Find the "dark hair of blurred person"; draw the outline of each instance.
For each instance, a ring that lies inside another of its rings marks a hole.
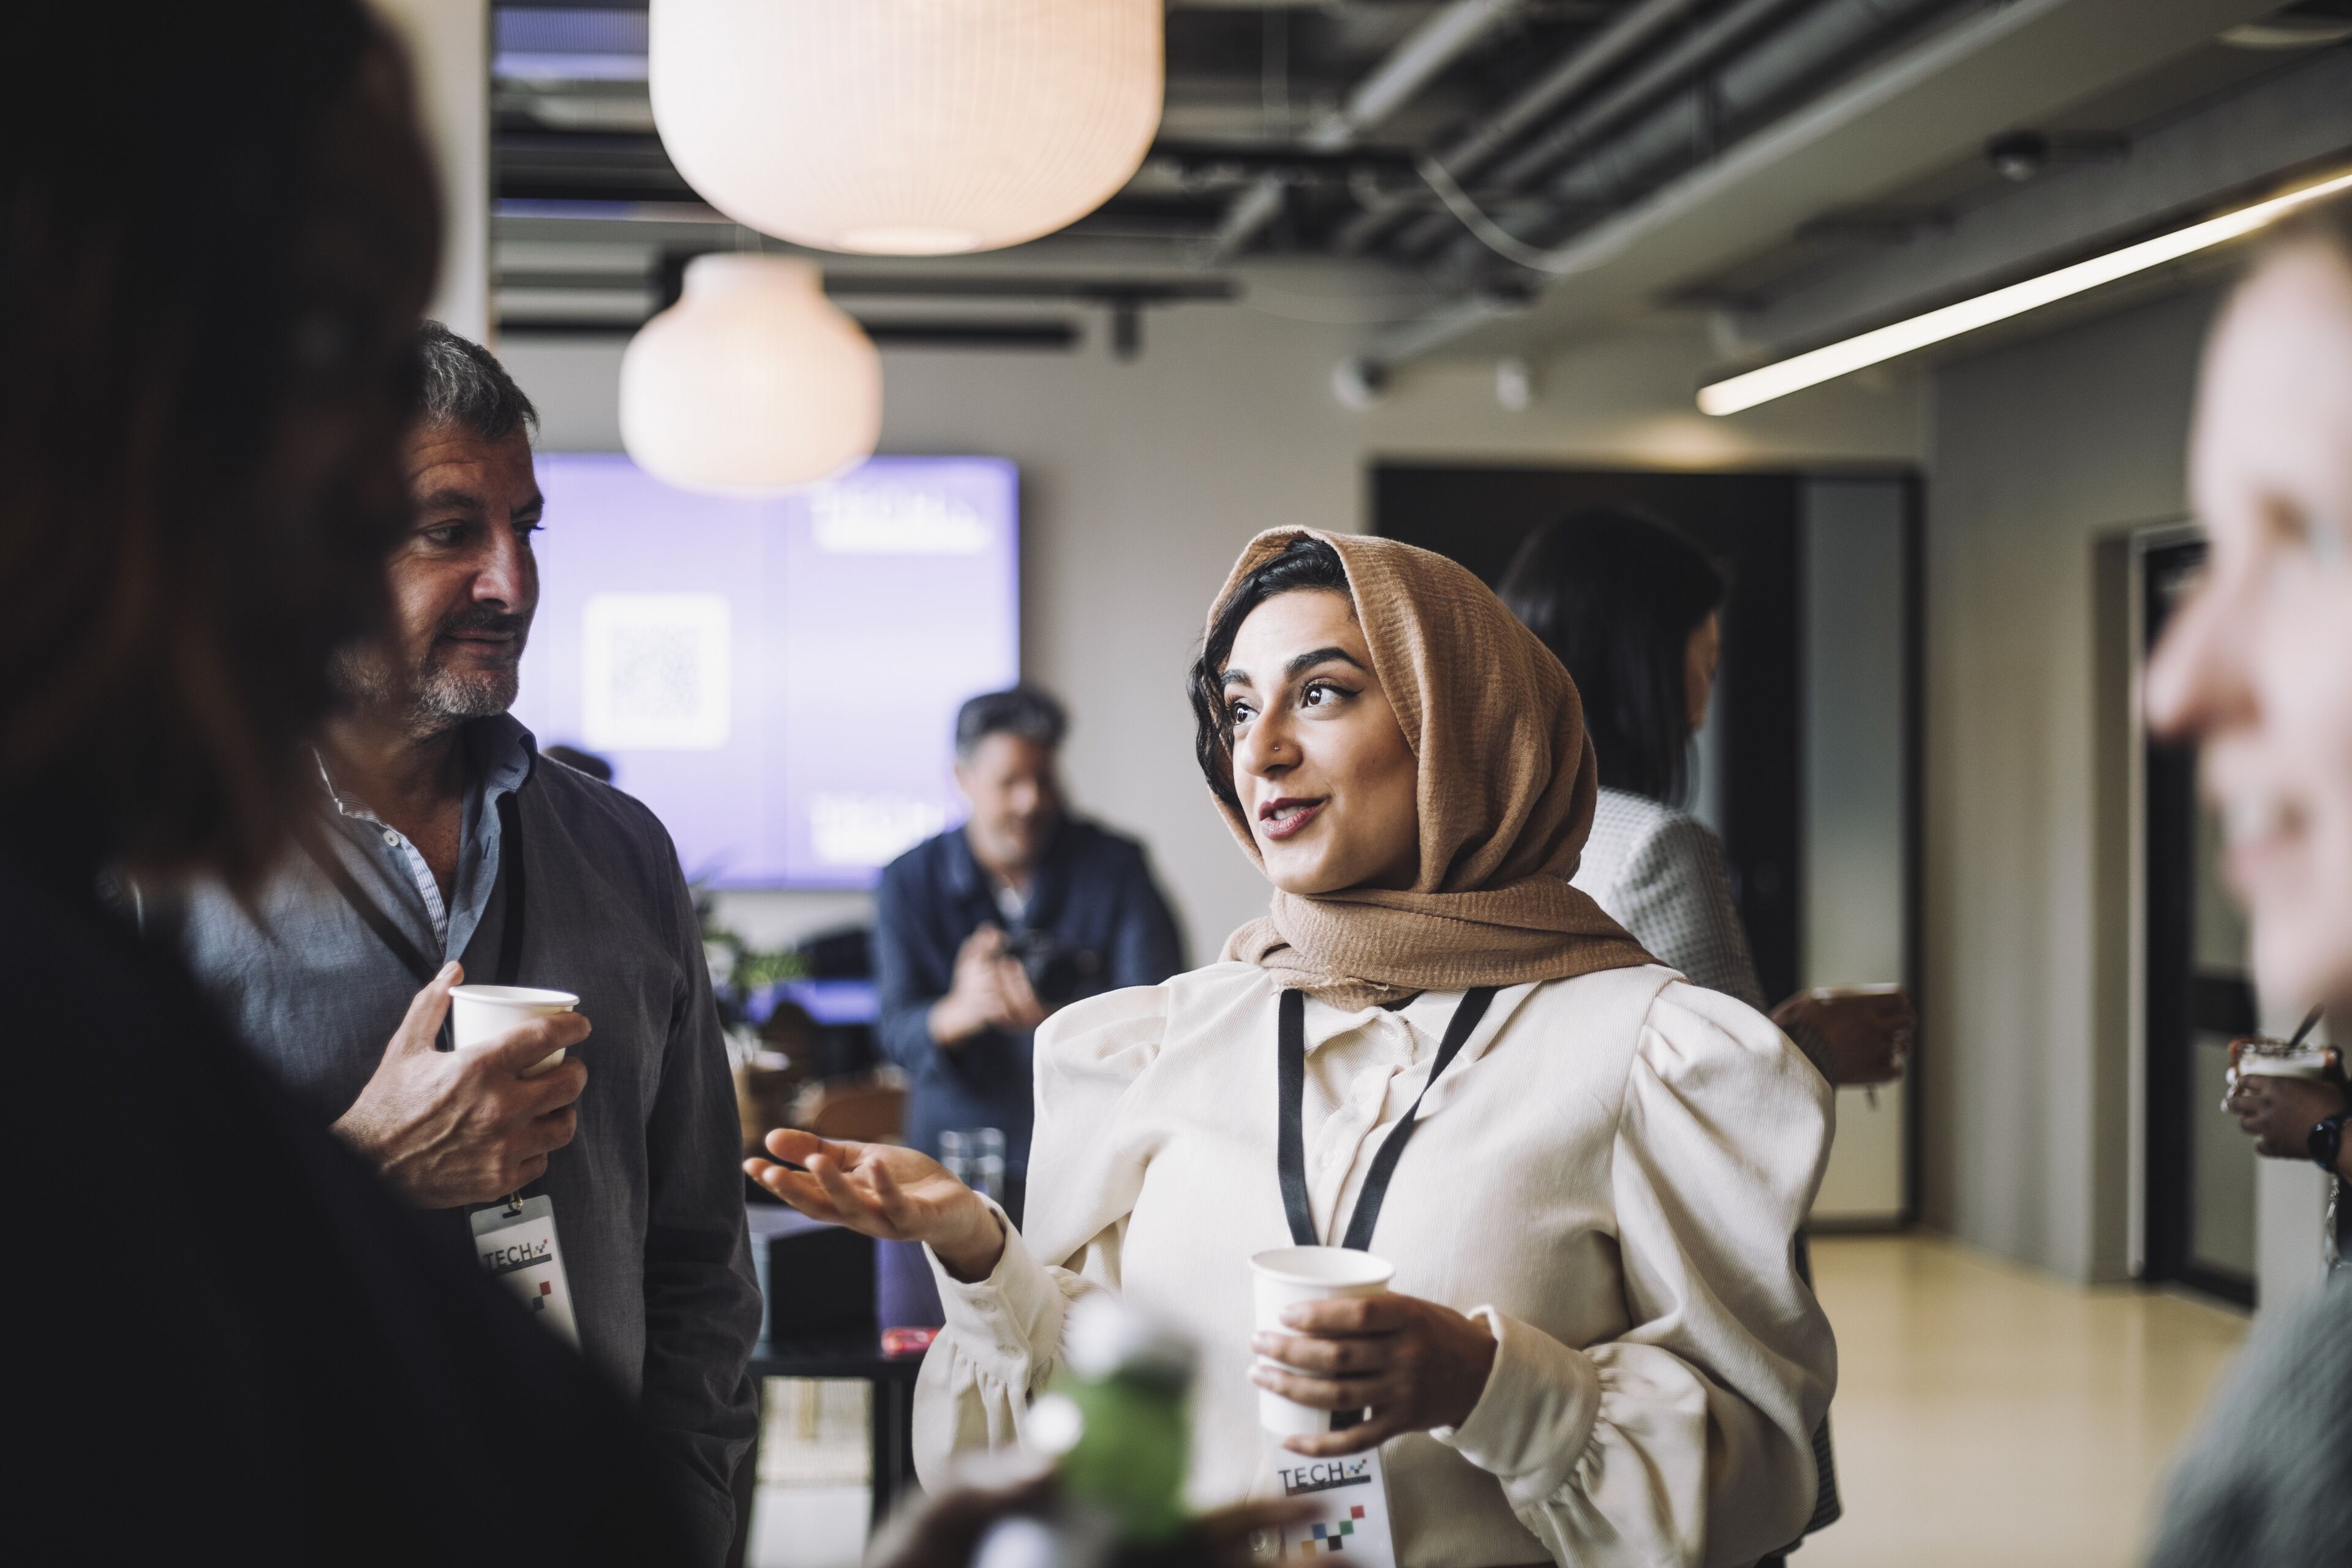
[[[989,735],[1013,735],[1051,752],[1060,746],[1067,732],[1067,713],[1058,700],[1040,687],[1024,683],[1004,690],[984,693],[967,700],[958,710],[954,745],[958,761],[968,763]]]
[[[514,1563],[527,1548],[574,1560],[654,1559],[667,1535],[632,1476],[636,1443],[618,1405],[464,1258],[441,1251],[218,1027],[182,971],[104,909],[97,881],[110,860],[158,875],[207,869],[248,887],[281,850],[303,733],[327,709],[330,658],[379,612],[384,552],[406,521],[399,446],[417,393],[412,339],[438,247],[433,193],[399,53],[354,0],[238,0],[194,7],[15,6],[0,25],[0,53],[20,67],[0,111],[0,974],[10,999],[17,1115],[5,1157],[27,1276],[11,1301],[39,1363],[13,1390],[12,1415],[41,1438],[15,1465],[13,1539],[55,1542],[47,1558],[161,1561],[233,1546],[240,1562]]]
[[[2252,970],[2266,1006],[2286,1012],[2323,1005],[2338,1045],[2352,1010],[2352,204],[2339,202],[2279,231],[2219,316],[2205,351],[2189,447],[2190,500],[2210,542],[2206,573],[2169,619],[2144,683],[2152,731],[2199,745],[2201,788],[2223,823],[2228,879],[2250,918]],[[2261,1563],[2266,1568],[2332,1568],[2352,1555],[2352,1284],[2342,1267],[2298,1309],[2267,1312],[2177,1470],[2152,1562],[2158,1568]],[[2264,1077],[2241,1080],[2230,1102],[2267,1156],[2310,1159],[2335,1177],[2339,1220],[2347,1207],[2344,1084]]]
[[[1710,673],[1717,638],[1709,631],[1727,592],[1724,574],[1694,542],[1666,525],[1627,512],[1592,508],[1541,529],[1524,544],[1498,591],[1512,611],[1559,657],[1586,701],[1587,722],[1599,757],[1601,785],[1676,806],[1685,802],[1692,733],[1692,660],[1706,657]]]

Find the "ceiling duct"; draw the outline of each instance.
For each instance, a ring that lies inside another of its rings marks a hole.
[[[1711,151],[1701,140],[1710,123],[1735,121],[1787,97],[1805,80],[1837,66],[1874,39],[1884,38],[1932,10],[1950,8],[1953,0],[1822,0],[1789,27],[1768,34],[1696,82],[1686,81],[1691,70],[1710,64],[1710,51],[1748,37],[1769,16],[1788,9],[1787,0],[1748,0],[1731,7],[1609,98],[1632,103],[1638,89],[1684,79],[1684,88],[1624,132],[1552,174],[1545,192],[1553,202],[1621,205],[1643,184],[1672,176],[1675,165]],[[1400,324],[1382,335],[1370,358],[1391,365],[1424,356],[1498,314],[1490,289],[1443,308],[1422,321]],[[1447,249],[1440,270],[1470,286],[1489,257],[1481,240],[1464,234]],[[1521,153],[1496,177],[1527,176],[1555,162],[1554,147],[1572,145],[1568,127]],[[1453,220],[1433,216],[1399,237],[1407,246],[1432,226],[1442,235]],[[1564,260],[1555,277],[1572,275],[1573,263]],[[1579,117],[1601,123],[1601,112]]]
[[[1708,0],[1643,0],[1596,35],[1583,42],[1491,118],[1480,122],[1434,158],[1450,178],[1462,182],[1477,174],[1515,140],[1579,92],[1596,83],[1667,27],[1703,7]],[[1378,202],[1339,229],[1333,243],[1339,254],[1358,254],[1388,231],[1393,223],[1420,210],[1412,200],[1393,195]]]
[[[1328,153],[1349,148],[1360,135],[1380,124],[1527,4],[1527,0],[1455,0],[1419,26],[1350,92],[1345,103],[1313,128],[1304,140],[1310,150]],[[1207,259],[1219,264],[1242,252],[1282,211],[1285,186],[1279,175],[1262,176],[1233,202],[1207,247]]]
[[[1494,237],[1529,258],[1527,268],[1465,269],[1465,297],[1377,337],[1369,356],[1390,365],[1446,348],[1475,353],[1517,351],[1646,302],[1759,246],[1780,241],[1835,201],[1921,179],[2003,128],[2027,122],[2206,45],[2222,29],[2264,10],[2260,0],[2174,0],[2159,10],[2138,0],[1977,0],[1936,8],[1930,0],[1830,0],[1731,58],[1686,100],[1711,88],[1732,95],[1747,117],[1695,163],[1687,142],[1667,155],[1655,126],[1678,109],[1674,101],[1563,170],[1551,172],[1546,189],[1554,201],[1604,171],[1612,176],[1607,216],[1559,237],[1527,243],[1501,229]],[[1508,328],[1490,327],[1496,287],[1513,280],[1538,290]],[[1882,47],[1901,29],[1911,38],[1898,48]],[[1642,149],[1668,161],[1645,165]]]
[[[1807,9],[1801,0],[1742,0],[1696,29],[1622,85],[1536,141],[1491,174],[1488,184],[1510,191],[1543,182],[1543,195],[1553,204],[1580,212],[1620,205],[1629,195],[1716,150],[1725,127],[1747,123],[1891,33],[1906,30],[1931,11],[1953,9],[1954,0],[1818,0]],[[1458,226],[1444,215],[1431,215],[1401,235],[1398,248],[1418,255]],[[1459,272],[1479,258],[1479,241],[1465,236],[1456,239],[1446,259]],[[1622,131],[1628,118],[1647,107],[1649,111]]]

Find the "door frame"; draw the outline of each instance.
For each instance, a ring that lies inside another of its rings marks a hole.
[[[2164,973],[2184,965],[2187,1010],[2158,1031],[2155,944],[2179,935],[2158,931],[2156,921],[2181,893],[2157,865],[2152,833],[2158,810],[2194,809],[2194,766],[2168,763],[2160,768],[2142,716],[2142,696],[2152,605],[2150,563],[2158,554],[2204,544],[2204,533],[2191,523],[2176,522],[2134,531],[2131,555],[2132,737],[2133,1000],[2131,1043],[2132,1258],[2135,1276],[2156,1282],[2172,1282],[2244,1307],[2255,1304],[2255,1279],[2205,1267],[2193,1252],[2194,1107],[2176,1105],[2155,1094],[2151,1058],[2161,1048],[2168,1075],[2179,1079],[2206,1013],[2218,1006],[2230,1013],[2225,1032],[2246,1032],[2256,1026],[2251,997],[2208,997],[2193,969],[2193,951],[2167,952]],[[2159,1152],[2180,1179],[2156,1182],[2149,1163]],[[2181,1006],[2180,994],[2163,999],[2167,1009]],[[2173,1114],[2181,1109],[2190,1112],[2186,1123]]]
[[[2120,597],[2121,625],[2107,627],[2108,638],[2121,633],[2125,712],[2123,756],[2126,894],[2126,1095],[2125,1255],[2131,1279],[2146,1279],[2147,1271],[2148,1184],[2147,1147],[2149,1083],[2147,1071],[2149,979],[2147,960],[2148,900],[2147,770],[2148,737],[2145,718],[2147,559],[2153,552],[2204,539],[2203,531],[2189,518],[2176,517],[2129,526],[2121,541],[2125,578]],[[2102,699],[2118,695],[2110,689]]]

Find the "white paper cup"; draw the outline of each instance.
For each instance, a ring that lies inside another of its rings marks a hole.
[[[1258,1253],[1252,1258],[1255,1300],[1255,1327],[1257,1331],[1295,1332],[1281,1321],[1281,1313],[1287,1306],[1300,1301],[1385,1294],[1395,1268],[1391,1263],[1365,1252],[1333,1247],[1294,1247]],[[1265,1430],[1278,1436],[1306,1436],[1329,1432],[1333,1412],[1310,1408],[1263,1389],[1258,1390],[1260,1422]],[[1258,1365],[1281,1366],[1280,1363],[1260,1356]]]
[[[575,1010],[580,998],[570,993],[535,988],[467,984],[451,989],[451,1024],[456,1047],[461,1050],[486,1046],[515,1028],[535,1019]],[[561,1047],[523,1072],[522,1077],[539,1076],[562,1062],[566,1053]]]

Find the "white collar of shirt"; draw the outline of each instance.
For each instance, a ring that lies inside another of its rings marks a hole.
[[[1435,1052],[1465,993],[1465,991],[1423,992],[1395,1011],[1376,1006],[1343,1010],[1308,996],[1304,1016],[1305,1044],[1310,1059],[1322,1047],[1345,1037],[1362,1033],[1402,1048],[1402,1061],[1416,1061]],[[1457,1058],[1457,1067],[1478,1058],[1540,982],[1500,988]]]

